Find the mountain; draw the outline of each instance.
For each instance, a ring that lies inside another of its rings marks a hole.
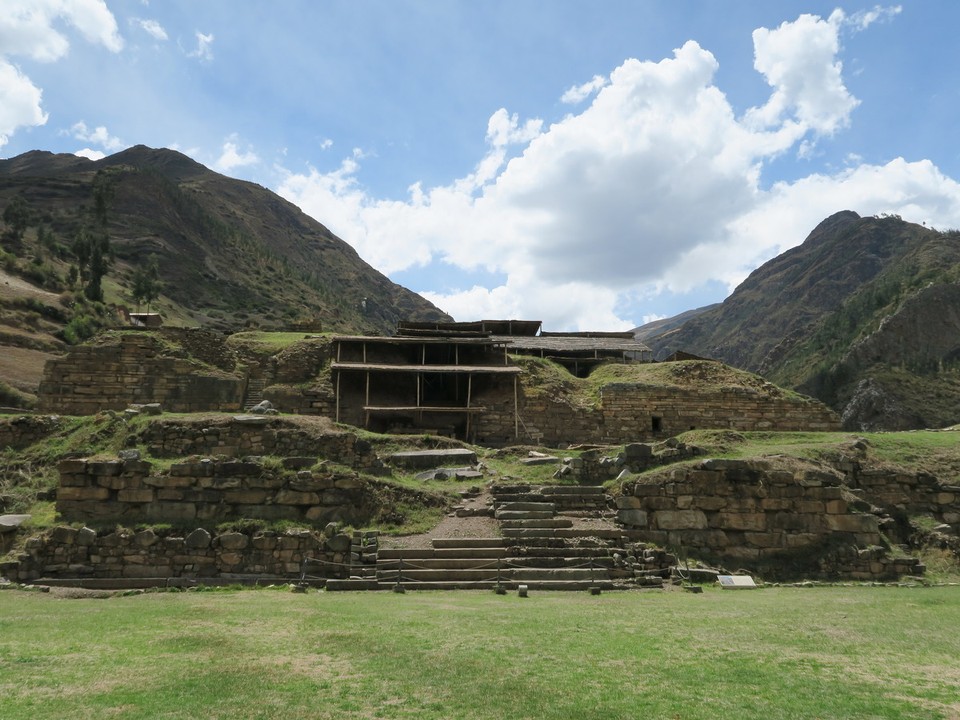
[[[688,321],[702,314],[719,306],[718,303],[686,311],[675,316],[654,321],[645,324],[632,330],[635,339],[646,344],[652,343],[654,339],[675,330]]]
[[[219,175],[176,151],[137,146],[97,161],[37,151],[0,162],[0,206],[6,206],[17,193],[25,198],[35,218],[42,219],[57,237],[69,244],[83,222],[83,209],[91,207],[95,180],[108,184],[108,230],[117,262],[109,276],[126,288],[131,271],[156,254],[165,298],[188,323],[234,330],[251,324],[266,329],[284,329],[296,321],[321,323],[326,330],[391,333],[398,319],[442,320],[448,317],[423,298],[394,283],[362,261],[353,248],[290,203],[261,186]]]
[[[759,267],[721,304],[648,341],[658,358],[679,350],[707,356],[762,375],[777,383],[814,395],[841,412],[847,428],[892,429],[945,426],[960,421],[960,231],[943,232],[906,222],[897,216],[863,217],[845,210],[821,222],[801,244]]]
[[[306,329],[354,333],[392,334],[399,319],[442,321],[451,318],[423,298],[393,282],[365,263],[349,245],[280,196],[258,185],[219,175],[177,151],[136,146],[97,161],[66,154],[35,151],[0,161],[0,212],[6,214],[12,202],[26,207],[25,230],[16,231],[13,220],[0,222],[0,387],[0,405],[21,404],[15,394],[35,389],[44,361],[69,343],[90,335],[97,327],[115,322],[112,305],[136,306],[131,293],[135,276],[156,259],[161,295],[152,305],[168,323],[231,331],[252,327],[267,330]],[[70,278],[80,264],[73,240],[88,228],[105,228],[113,258],[102,284],[104,304],[85,299],[84,281]]]

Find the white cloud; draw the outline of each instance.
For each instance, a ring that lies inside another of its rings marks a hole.
[[[120,52],[124,43],[118,33],[115,19],[102,0],[4,0],[0,15],[0,148],[7,143],[10,136],[20,128],[43,125],[48,117],[41,107],[42,91],[8,59],[21,55],[40,62],[54,62],[64,57],[70,48],[68,38],[54,25],[63,24],[72,27],[90,42],[102,45],[112,52]]]
[[[760,182],[764,164],[789,149],[812,155],[817,138],[845,128],[858,101],[844,86],[837,29],[845,20],[840,12],[827,19],[805,15],[774,30],[755,31],[755,66],[771,86],[769,101],[738,118],[714,79],[719,64],[712,54],[691,41],[660,62],[625,61],[591,91],[595,94],[587,107],[546,127],[540,120],[523,121],[503,108],[489,117],[486,154],[466,176],[432,189],[415,182],[405,200],[380,200],[370,196],[359,181],[361,157],[347,157],[335,170],[287,174],[278,191],[353,245],[366,260],[385,273],[446,262],[462,270],[484,269],[507,277],[497,288],[477,287],[424,295],[460,320],[494,316],[540,318],[550,329],[616,329],[640,324],[622,309],[628,300],[664,292],[684,292],[718,281],[733,287],[758,263],[796,244],[824,217],[844,208],[864,213],[889,212],[950,227],[960,226],[960,188],[928,162],[859,167],[763,189]]]
[[[22,127],[38,126],[46,123],[48,118],[41,106],[42,91],[38,88],[14,66],[0,58],[0,149],[9,141],[9,137]]]
[[[74,155],[96,161],[104,158],[107,154],[102,151],[89,148],[84,148],[74,152]]]
[[[7,56],[27,56],[35,60],[47,62],[58,60],[65,56],[69,48],[69,42],[66,36],[54,26],[61,22],[78,30],[90,42],[102,45],[113,52],[119,52],[123,47],[123,41],[119,34],[115,18],[102,0],[4,0],[2,12],[0,12],[0,54]]]
[[[260,162],[260,158],[250,149],[244,152],[240,150],[238,143],[238,139],[236,135],[231,135],[223,144],[221,155],[214,164],[214,168],[221,172],[228,172],[238,167],[242,167],[256,164]]]
[[[845,87],[842,77],[842,64],[835,59],[839,49],[838,30],[843,18],[843,11],[835,11],[827,21],[813,15],[801,15],[797,21],[782,24],[775,31],[761,28],[754,31],[755,69],[762,74],[774,90],[766,105],[750,109],[744,119],[753,128],[765,128],[794,120],[797,135],[802,135],[809,130],[822,135],[829,135],[849,124],[850,114],[859,102]]]
[[[607,78],[596,74],[591,81],[580,85],[569,88],[561,97],[561,102],[568,104],[577,104],[581,102],[598,90],[605,86],[608,82]]]
[[[188,53],[188,57],[195,57],[203,61],[209,61],[213,59],[212,44],[215,38],[213,34],[205,34],[198,31],[195,34],[197,42],[197,49]]]
[[[81,121],[74,124],[70,129],[70,133],[75,138],[86,142],[98,144],[106,150],[112,153],[123,149],[128,146],[120,139],[110,135],[105,126],[98,126],[91,131],[84,122]]]
[[[168,35],[164,29],[158,21],[151,19],[144,19],[136,18],[131,20],[131,23],[135,24],[147,33],[157,41],[164,41],[168,40]]]
[[[902,12],[902,5],[884,7],[876,4],[871,10],[862,10],[852,14],[846,19],[846,23],[854,28],[855,33],[866,29],[875,22],[886,22],[891,20]]]

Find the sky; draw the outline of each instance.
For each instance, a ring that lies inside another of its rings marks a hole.
[[[753,0],[277,0],[0,0],[0,158],[38,149],[100,158],[136,144],[177,149],[218,172],[265,186],[294,203],[354,247],[368,263],[461,321],[504,318],[541,320],[547,330],[623,330],[722,300],[757,266],[801,242],[821,220],[843,209],[866,215],[893,214],[943,230],[960,228],[960,58],[955,51],[960,4],[952,0],[906,0],[894,5]]]

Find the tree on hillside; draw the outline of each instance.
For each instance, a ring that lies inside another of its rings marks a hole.
[[[19,247],[29,223],[31,213],[29,205],[23,196],[19,194],[12,199],[3,212],[3,219],[8,227],[3,236],[4,240],[8,240],[13,250]]]
[[[159,279],[158,261],[156,255],[151,255],[145,265],[140,266],[134,271],[132,279],[133,286],[131,291],[133,298],[137,304],[137,311],[139,312],[141,303],[146,303],[148,312],[150,312],[152,302],[158,298],[161,286]]]

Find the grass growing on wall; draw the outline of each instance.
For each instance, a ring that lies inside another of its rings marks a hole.
[[[951,718],[960,713],[960,634],[946,630],[960,624],[960,587],[927,589],[839,587],[807,589],[786,588],[733,592],[710,589],[699,595],[675,592],[582,594],[533,592],[529,598],[488,593],[282,593],[261,590],[149,594],[105,600],[65,600],[37,593],[0,592],[0,682],[5,720],[75,717],[152,718],[419,718],[428,719],[543,718],[547,719],[670,718]]]

